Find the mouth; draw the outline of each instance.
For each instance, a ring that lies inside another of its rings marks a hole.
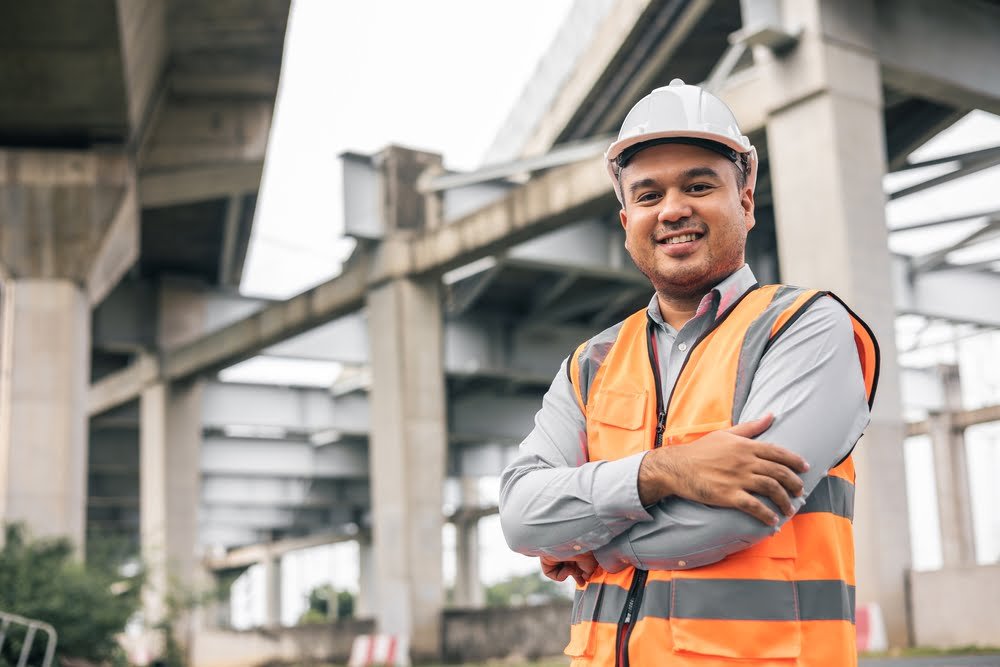
[[[686,231],[681,233],[676,233],[668,235],[656,240],[657,246],[668,255],[673,256],[681,256],[689,254],[694,251],[703,237],[705,233],[694,231]]]

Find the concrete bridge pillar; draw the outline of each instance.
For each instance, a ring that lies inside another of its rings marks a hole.
[[[929,416],[930,434],[934,457],[934,472],[936,484],[943,567],[950,568],[976,565],[975,537],[964,430],[955,424],[954,413],[962,409],[959,369],[954,365],[940,365],[937,370],[941,383],[944,403],[942,411]]]
[[[801,40],[793,52],[779,58],[765,51],[754,51],[755,58],[779,83],[807,78],[811,83],[797,100],[769,112],[766,130],[771,169],[781,275],[784,282],[833,290],[873,328],[881,347],[880,383],[871,424],[856,449],[857,487],[855,522],[858,603],[878,602],[885,616],[890,643],[896,647],[908,643],[904,581],[910,558],[902,443],[903,428],[897,356],[894,335],[894,309],[882,178],[886,171],[885,143],[880,69],[874,46],[874,3],[866,0],[784,2],[784,25],[804,27]]]
[[[479,519],[476,515],[460,516],[455,519],[456,543],[456,566],[454,590],[454,604],[459,607],[476,608],[485,606],[485,591],[480,578],[480,569],[479,562],[480,554],[478,529]],[[472,477],[461,477],[462,507],[473,510],[479,507],[478,478]]]
[[[272,628],[281,626],[281,613],[282,609],[281,600],[282,596],[281,577],[281,568],[282,558],[280,554],[268,554],[261,562],[264,570],[265,606],[264,627]]]
[[[414,660],[440,657],[440,615],[443,608],[442,563],[443,490],[446,468],[447,436],[443,358],[443,332],[440,279],[430,275],[424,278],[398,278],[368,291],[367,300],[373,380],[371,392],[371,429],[369,451],[372,504],[372,531],[375,567],[378,581],[375,614],[379,633],[408,635]],[[383,207],[382,218],[386,235],[406,238],[407,234],[431,225],[424,197],[416,189],[417,178],[428,168],[441,164],[440,156],[391,146],[379,155]]]
[[[197,552],[198,540],[198,513],[201,491],[200,457],[203,434],[203,383],[196,378],[186,382],[156,383],[146,388],[140,396],[140,536],[142,557],[148,569],[148,578],[144,596],[144,610],[147,627],[153,627],[171,612],[166,605],[167,595],[184,598],[200,595],[209,584],[210,578],[202,568]],[[159,292],[157,343],[160,348],[167,348],[192,340],[203,332],[205,309],[204,299],[199,292],[163,284]],[[185,610],[172,610],[178,615],[174,620],[177,637],[183,646],[188,646],[194,617]]]
[[[373,546],[371,540],[366,538],[358,541],[359,549],[359,570],[358,593],[355,606],[355,618],[369,618],[375,615],[377,606],[377,575],[375,569]]]
[[[137,257],[139,238],[134,165],[122,153],[4,150],[0,152],[0,281],[3,289],[0,316],[0,522],[23,521],[35,535],[69,537],[82,555],[85,538],[87,478],[87,409],[90,378],[90,331],[92,306],[103,298]]]

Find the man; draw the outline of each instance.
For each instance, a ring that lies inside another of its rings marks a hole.
[[[759,287],[744,259],[745,237],[754,225],[755,150],[739,130],[731,111],[713,95],[677,80],[652,92],[632,109],[605,157],[619,199],[627,251],[657,291],[648,307],[582,344],[563,364],[516,459],[503,473],[500,508],[505,537],[515,551],[540,557],[544,574],[559,581],[573,576],[578,585],[567,652],[575,665],[672,665],[839,666],[856,664],[852,519],[854,471],[850,453],[867,425],[878,371],[878,348],[869,329],[829,293],[784,286]]]

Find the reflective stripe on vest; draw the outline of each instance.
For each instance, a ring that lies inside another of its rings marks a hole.
[[[714,564],[690,570],[653,570],[635,581],[638,571],[630,567],[614,575],[601,571],[575,596],[570,641],[566,651],[577,665],[616,665],[616,644],[623,635],[629,640],[625,659],[633,665],[664,664],[687,666],[718,664],[720,659],[750,659],[754,665],[847,665],[857,663],[854,636],[854,556],[853,552],[854,466],[849,455],[820,481],[797,514],[776,534]],[[775,285],[751,290],[718,319],[690,351],[667,403],[663,446],[689,443],[712,431],[728,428],[739,418],[761,359],[774,342],[825,292]],[[567,369],[578,401],[587,417],[587,449],[584,460],[617,459],[653,447],[657,420],[656,384],[647,348],[647,314],[642,310],[578,347]],[[868,327],[849,310],[869,402],[873,399],[878,373],[878,347]],[[625,634],[620,626],[634,581],[645,584],[634,592],[635,613]]]

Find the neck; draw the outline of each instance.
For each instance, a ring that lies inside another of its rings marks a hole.
[[[695,314],[704,294],[688,298],[671,297],[658,291],[657,297],[661,315],[665,322],[677,330],[683,327]]]

